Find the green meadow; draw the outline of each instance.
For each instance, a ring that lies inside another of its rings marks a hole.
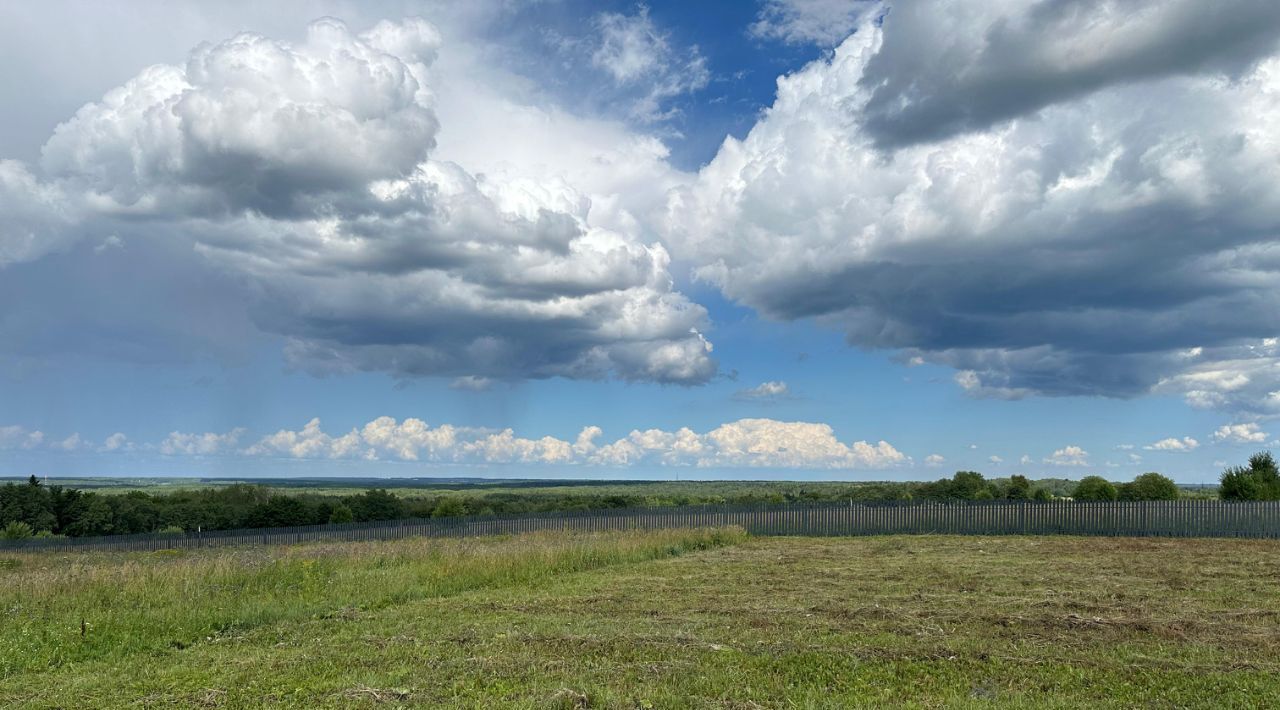
[[[53,556],[0,554],[0,706],[24,708],[137,707],[492,707],[563,708],[956,707],[1266,707],[1280,702],[1280,543],[1272,541],[1033,537],[750,538],[737,529],[543,535],[463,540],[427,539],[143,554],[93,553]]]

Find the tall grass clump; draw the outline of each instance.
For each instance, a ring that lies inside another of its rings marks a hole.
[[[747,536],[740,528],[597,533],[540,533],[511,537],[468,539],[409,538],[405,540],[145,553],[83,553],[64,555],[22,554],[0,568],[0,678],[85,660],[160,653],[274,623],[318,617],[334,613],[353,614],[415,599],[447,596],[475,589],[534,584],[567,573],[679,555],[691,551],[735,544]]]

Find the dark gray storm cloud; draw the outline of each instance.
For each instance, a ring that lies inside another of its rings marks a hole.
[[[1005,0],[979,3],[893,2],[884,19],[883,45],[867,65],[859,83],[870,95],[858,118],[880,148],[889,149],[977,130],[1109,87],[1170,76],[1207,73],[1235,76],[1275,50],[1280,32],[1280,4],[1269,0],[1223,0],[1215,3],[1196,0]]]

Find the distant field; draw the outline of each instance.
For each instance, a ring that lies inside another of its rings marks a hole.
[[[683,496],[701,498],[718,496],[725,498],[772,494],[797,496],[807,492],[823,495],[882,485],[876,481],[632,481],[442,478],[285,478],[262,479],[135,478],[49,478],[49,484],[100,492],[119,492],[140,491],[154,493],[215,488],[244,483],[263,485],[284,492],[302,492],[339,496],[374,488],[381,488],[408,498],[456,494],[471,497],[507,495],[538,496],[580,495],[605,496],[644,496],[667,499]],[[1070,495],[1076,482],[1065,479],[1037,479],[1036,485],[1045,487],[1058,496]],[[1189,484],[1181,486],[1184,497],[1216,497],[1216,484]],[[26,481],[20,477],[0,478],[0,483]]]
[[[1265,707],[1280,699],[1280,543],[1266,541],[1003,537],[747,538],[731,531],[675,531],[645,534],[542,535],[462,541],[413,540],[176,554],[4,556],[0,570],[0,707],[254,707],[268,705],[303,707],[787,707],[912,706]]]

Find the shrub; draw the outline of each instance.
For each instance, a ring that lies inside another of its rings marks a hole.
[[[350,507],[344,504],[340,503],[333,508],[329,518],[329,523],[349,523],[354,521],[354,514]]]
[[[1108,501],[1117,500],[1118,492],[1114,484],[1099,476],[1087,476],[1077,485],[1072,497],[1077,500],[1088,501]]]
[[[1053,500],[1052,494],[1045,488],[1036,488],[1032,496],[1035,501],[1045,502]]]
[[[33,537],[34,531],[30,525],[21,521],[12,521],[3,528],[0,532],[0,539],[11,540],[21,540]]]
[[[443,517],[456,517],[465,515],[466,511],[462,501],[455,497],[446,497],[437,504],[432,513],[432,517],[436,518]]]

